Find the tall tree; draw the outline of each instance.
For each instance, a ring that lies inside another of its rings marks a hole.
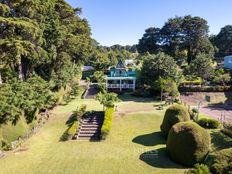
[[[163,43],[167,48],[169,54],[177,58],[178,55],[181,50],[181,52],[186,51],[187,53],[187,62],[189,63],[193,60],[195,59],[198,54],[203,53],[208,54],[212,56],[213,55],[215,50],[208,37],[208,28],[207,21],[202,18],[198,17],[193,17],[189,15],[188,16],[171,18],[165,24],[161,31],[163,39]]]
[[[159,53],[155,55],[150,55],[146,56],[142,59],[144,59],[143,65],[141,71],[141,75],[140,79],[142,83],[142,84],[147,85],[151,87],[157,79],[158,81],[159,79],[160,78],[167,79],[169,78],[175,80],[177,77],[179,73],[178,68],[174,59],[168,55],[166,55],[163,53]]]
[[[38,110],[50,107],[55,103],[56,99],[51,91],[57,91],[68,84],[73,82],[77,75],[79,75],[80,64],[88,60],[94,49],[91,36],[90,29],[88,22],[80,17],[81,10],[78,8],[73,8],[63,0],[0,0],[0,71],[3,83],[0,87],[0,92],[2,99],[0,109],[0,125],[18,117],[23,114],[29,120],[34,119],[33,114]],[[14,78],[16,73],[20,82]],[[50,100],[52,103],[50,106]]]
[[[137,47],[139,53],[144,53],[149,52],[147,53],[153,54],[159,52],[161,48],[160,44],[161,40],[160,33],[160,29],[158,28],[152,27],[147,29],[146,28],[145,33],[141,39],[140,39],[138,44]]]
[[[219,50],[218,54],[217,55],[218,57],[222,57],[227,56],[232,54],[232,25],[228,25],[224,27],[223,27],[219,33],[219,34],[215,36],[212,40],[212,41]]]
[[[189,68],[191,74],[196,77],[200,77],[203,81],[207,80],[212,77],[212,76],[214,72],[214,70],[212,66],[212,57],[209,57],[209,55],[204,54],[201,54],[197,55],[196,59],[193,60],[190,65]]]

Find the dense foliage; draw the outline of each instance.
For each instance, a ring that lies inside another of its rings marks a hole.
[[[4,124],[8,121],[16,122],[20,115],[24,115],[28,122],[32,121],[39,110],[51,107],[55,104],[57,99],[53,92],[67,89],[68,84],[72,88],[76,88],[77,84],[75,79],[78,79],[80,75],[80,64],[86,61],[90,56],[92,52],[92,40],[90,36],[90,29],[86,20],[79,17],[81,12],[79,8],[73,8],[63,0],[37,0],[31,1],[27,0],[17,1],[9,1],[1,0],[0,3],[0,54],[0,85],[0,91],[2,99],[0,109],[0,124]],[[70,94],[75,92],[75,90],[71,90]]]
[[[109,93],[103,92],[105,93],[98,93],[98,96],[97,94],[96,98],[103,106],[104,107],[114,107],[116,103],[117,102],[119,101],[118,96],[116,93]]]
[[[49,87],[46,81],[45,81],[41,78],[37,76],[33,76],[24,81],[20,81],[16,79],[14,79],[8,83],[4,83],[0,88],[1,101],[0,102],[0,124],[4,124],[11,120],[12,123],[16,123],[18,119],[19,119],[21,115],[24,115],[27,121],[30,122],[35,118],[37,112],[42,109],[49,108],[55,105],[55,104],[57,100],[56,96],[51,92]]]
[[[167,78],[175,80],[177,79],[179,74],[178,71],[178,67],[176,64],[175,60],[171,57],[162,53],[157,53],[159,54],[155,54],[146,56],[143,57],[143,65],[141,69],[140,80],[142,84],[152,89],[156,89],[157,87],[155,83],[155,81],[159,80],[160,78],[167,79],[169,79]]]
[[[77,131],[79,127],[80,123],[80,122],[86,111],[87,106],[86,105],[82,105],[79,107],[77,107],[76,111],[74,111],[72,115],[67,122],[68,127],[67,129],[63,134],[60,139],[61,141],[65,141],[70,140],[73,138]]]
[[[189,121],[190,119],[190,117],[187,108],[185,108],[185,106],[177,104],[175,104],[171,106],[166,110],[163,121],[160,127],[161,129],[161,131],[164,137],[167,138],[170,130],[172,127],[174,125],[179,122]]]
[[[187,15],[189,16],[171,18],[167,21],[161,29],[153,27],[147,29],[144,34],[137,47],[140,53],[144,53],[148,52],[152,54],[157,52],[161,50],[175,58],[175,60],[181,61],[185,60],[189,63],[196,58],[199,53],[203,53],[213,55],[215,50],[208,37],[208,32],[209,28],[206,20],[199,17],[194,17]]]
[[[232,25],[226,25],[226,26],[222,28],[218,35],[217,35],[213,37],[211,37],[211,40],[212,42],[219,50],[217,54],[217,56],[221,57],[223,56],[227,56],[232,54]]]
[[[225,134],[232,138],[232,123],[228,123],[230,122],[226,123],[223,123],[223,129],[221,131]]]
[[[212,159],[209,164],[210,168],[210,171],[211,169],[212,173],[219,174],[230,174],[232,170],[232,148],[227,148],[229,149],[224,149],[220,151],[215,153],[214,155],[213,153]]]
[[[114,66],[121,60],[131,59],[135,59],[138,55],[136,51],[137,51],[135,46],[128,46],[114,45],[110,47],[102,46],[95,42],[94,41],[93,47],[95,48],[90,58],[87,63],[95,68],[95,70],[99,71],[103,71],[107,69],[110,66]]]
[[[210,136],[208,132],[197,124],[193,122],[181,122],[176,124],[175,124],[171,129],[168,136],[167,143],[167,148],[171,158],[177,162],[188,166],[192,166],[197,163],[202,162],[205,158],[209,151],[210,145]]]
[[[176,82],[177,86],[183,82],[189,81],[191,84],[198,79],[202,82],[200,87],[195,90],[200,90],[204,85],[208,85],[209,87],[231,85],[231,73],[223,69],[218,70],[222,63],[222,56],[229,55],[231,54],[232,47],[231,42],[231,26],[225,26],[217,36],[209,36],[209,27],[207,21],[201,17],[186,15],[188,16],[169,18],[162,28],[152,27],[146,29],[144,34],[140,40],[137,46],[138,51],[141,55],[136,58],[141,64],[141,76],[139,76],[139,80],[146,91],[158,86],[159,78],[167,79],[171,78]],[[219,88],[214,88],[214,91],[226,91],[226,89]],[[163,74],[163,68],[170,73]],[[194,89],[185,86],[185,88],[189,88],[190,91],[194,91]],[[160,87],[159,92],[162,90]],[[159,57],[156,59],[153,57]],[[159,88],[155,88],[156,91]]]
[[[106,138],[110,131],[112,126],[113,117],[114,113],[114,107],[107,107],[104,114],[104,120],[101,130],[101,138],[104,139]]]
[[[195,59],[190,63],[189,70],[190,71],[189,73],[197,78],[198,77],[199,77],[203,80],[206,80],[211,78],[214,72],[214,70],[212,66],[212,57],[209,57],[209,55],[202,54],[198,54],[200,55],[197,55]]]
[[[211,174],[209,169],[207,165],[203,164],[197,164],[193,166],[195,167],[194,168],[189,170],[189,171],[185,173],[187,174]]]
[[[198,119],[197,123],[204,128],[215,129],[219,127],[220,126],[220,122],[214,119],[207,118],[203,118],[199,120]]]

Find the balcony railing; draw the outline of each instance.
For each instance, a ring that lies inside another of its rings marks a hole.
[[[131,89],[132,87],[132,89],[136,86],[133,84],[121,84],[121,88],[124,89]],[[107,88],[120,88],[120,84],[107,84],[107,86],[106,84]]]

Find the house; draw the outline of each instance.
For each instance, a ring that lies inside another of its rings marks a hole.
[[[224,57],[224,68],[232,69],[232,55]]]
[[[134,91],[135,91],[136,81],[136,72],[132,70],[128,70],[125,65],[122,61],[119,61],[115,68],[114,67],[110,68],[108,75],[106,77],[106,90],[117,90],[121,91],[125,89],[130,89]]]

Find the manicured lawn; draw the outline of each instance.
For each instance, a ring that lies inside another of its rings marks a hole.
[[[88,110],[101,110],[103,107],[93,100],[81,100],[77,99],[67,105],[59,107],[53,111],[54,115],[50,119],[48,123],[35,135],[30,140],[25,143],[23,147],[25,151],[13,153],[13,152],[0,160],[0,174],[58,174],[89,173],[119,173],[132,174],[137,173],[141,174],[154,173],[168,174],[183,173],[187,169],[183,169],[180,165],[176,164],[170,160],[165,152],[165,142],[160,134],[159,127],[163,117],[164,111],[159,111],[154,109],[149,111],[140,111],[119,116],[115,116],[111,133],[106,141],[102,142],[68,141],[70,142],[59,142],[60,137],[66,129],[65,122],[79,103],[84,103],[88,104]],[[126,103],[120,103],[119,109],[123,110],[124,104],[127,105],[127,108],[134,107],[142,104],[138,101],[131,103],[127,101]],[[155,154],[145,154],[148,152],[154,151],[155,149]],[[152,106],[154,103],[147,102]]]
[[[8,174],[12,174],[16,173],[20,174],[45,173],[54,173],[58,174],[71,173],[158,173],[183,173],[184,169],[178,169],[180,166],[170,161],[164,151],[165,142],[160,135],[159,128],[163,115],[161,111],[155,111],[138,112],[129,114],[114,120],[112,131],[107,140],[103,142],[94,142],[96,143],[75,141],[63,142],[59,142],[60,137],[66,128],[65,122],[78,104],[83,103],[88,104],[88,110],[101,110],[103,107],[93,100],[80,100],[76,99],[68,105],[59,107],[55,110],[53,115],[48,123],[35,135],[31,139],[25,143],[24,148],[28,150],[22,152],[12,153],[0,160],[0,173]],[[152,150],[157,150],[158,154],[158,158],[152,159],[143,154]],[[135,107],[137,101],[133,105],[129,105],[126,107]]]

